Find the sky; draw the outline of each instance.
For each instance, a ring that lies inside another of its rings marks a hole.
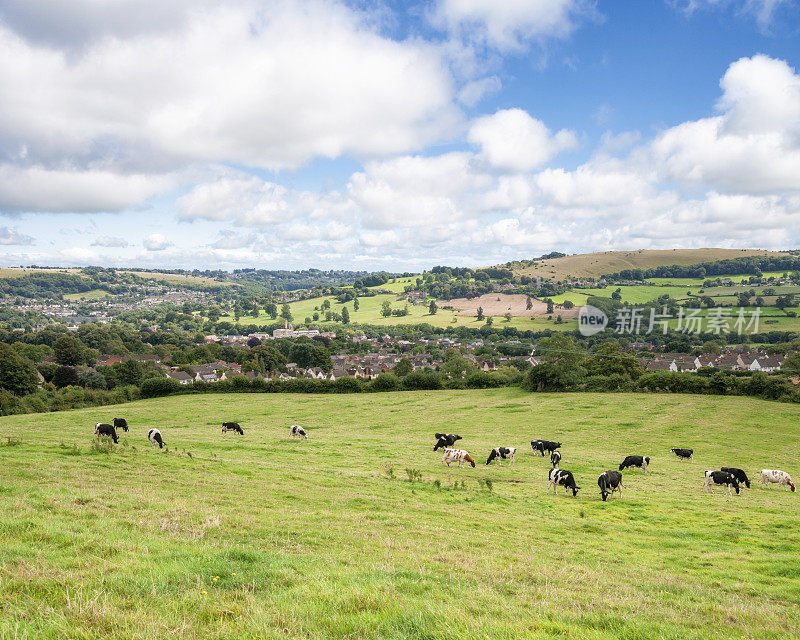
[[[562,252],[707,247],[783,249],[800,247],[800,0],[339,0],[0,0],[0,265],[90,265],[201,269],[300,268],[418,271],[439,264],[479,267]]]

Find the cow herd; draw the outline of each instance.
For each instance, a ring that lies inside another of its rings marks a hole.
[[[533,451],[540,453],[543,458],[549,452],[552,467],[548,473],[548,493],[552,489],[555,494],[558,487],[564,487],[565,495],[571,491],[574,498],[580,488],[577,484],[571,471],[559,468],[562,456],[559,450],[563,443],[546,440],[532,440],[531,445]],[[650,461],[650,456],[628,455],[620,464],[618,470],[607,470],[600,475],[597,482],[600,489],[602,501],[606,501],[615,491],[622,495],[623,479],[622,470],[637,468],[646,474]],[[703,487],[705,491],[713,493],[713,485],[724,487],[731,496],[733,490],[739,496],[741,484],[750,489],[750,482],[746,474],[742,469],[731,467],[723,467],[718,471],[710,470],[705,472]],[[465,462],[475,467],[476,463],[466,450],[452,447],[462,437],[456,434],[435,433],[436,444],[433,451],[443,449],[442,463],[449,467],[451,462],[457,462],[461,468]],[[788,473],[778,470],[762,470],[761,475],[761,487],[767,487],[774,483],[780,487],[786,486],[795,492],[795,485]],[[510,466],[514,466],[516,447],[495,447],[490,452],[485,465],[496,461],[502,466],[502,460],[507,460]],[[670,451],[677,456],[679,460],[693,461],[694,449],[682,448],[674,448]]]
[[[560,468],[562,443],[548,440],[532,440],[531,444],[532,450],[544,456],[549,453],[552,467],[548,473],[548,494],[551,488],[555,494],[558,487],[564,487],[565,495],[571,491],[574,498],[579,489],[572,472]],[[617,469],[604,471],[597,480],[603,502],[616,492],[622,495],[622,471],[636,467],[646,474],[650,461],[650,456],[627,455]],[[749,489],[750,481],[743,469],[732,467],[721,467],[721,469],[705,471],[703,485],[704,491],[713,493],[714,486],[721,487],[730,495],[740,494],[742,485]],[[454,447],[455,443],[463,438],[457,434],[435,433],[434,451],[443,450],[442,464],[448,466],[455,461],[460,469],[465,463],[476,466],[475,460],[466,450]],[[797,489],[789,474],[783,471],[766,469],[761,471],[761,486],[768,488],[770,484],[776,484],[780,487],[787,487],[793,492]],[[106,437],[118,443],[117,428],[128,433],[129,427],[125,418],[113,418],[113,424],[96,423],[94,433],[99,437]],[[511,445],[492,448],[486,460],[486,466],[495,461],[501,466],[503,461],[507,461],[509,466],[514,466],[517,449]],[[166,445],[159,429],[150,428],[147,437],[152,446],[162,448]],[[223,422],[221,434],[231,432],[244,436],[244,429],[236,422]],[[289,428],[289,438],[308,439],[308,434],[302,426],[292,424]],[[674,448],[670,451],[681,460],[693,461],[694,449]]]

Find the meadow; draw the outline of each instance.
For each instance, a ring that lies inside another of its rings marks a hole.
[[[640,639],[789,638],[800,635],[800,494],[754,487],[737,497],[702,492],[703,470],[728,465],[743,467],[752,478],[765,466],[800,475],[800,407],[746,398],[643,394],[529,394],[517,389],[328,396],[248,394],[187,396],[141,401],[122,406],[0,418],[0,499],[0,638],[143,639],[172,638],[409,638],[413,639],[536,638]],[[581,488],[576,498],[545,493],[549,462],[529,450],[533,437],[562,440],[562,468],[572,470]],[[623,496],[601,503],[596,476],[633,452],[651,456],[649,473],[625,472]],[[478,463],[478,468],[446,469],[432,450],[434,431],[458,432]],[[132,427],[116,447],[94,447],[93,424],[124,414]],[[518,446],[516,467],[483,465],[491,446]],[[148,425],[160,426],[168,449],[152,449],[145,438]],[[677,446],[695,448],[695,462],[681,463],[668,451]],[[246,435],[219,434],[222,420],[239,420]],[[288,424],[305,425],[310,440],[288,440]]]

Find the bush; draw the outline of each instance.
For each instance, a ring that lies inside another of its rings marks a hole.
[[[467,376],[466,383],[467,388],[495,388],[501,386],[499,379],[486,372],[480,371],[476,371]]]
[[[140,388],[142,398],[150,398],[168,395],[180,391],[181,385],[176,381],[166,377],[164,378],[152,378],[143,381]]]
[[[368,391],[383,392],[397,391],[401,389],[401,381],[397,376],[391,373],[382,372],[366,386]]]
[[[443,385],[441,376],[434,372],[414,371],[407,375],[403,380],[403,387],[408,390],[437,390],[442,389]]]
[[[359,379],[351,377],[343,377],[334,381],[333,385],[335,393],[358,393],[363,391],[363,385]]]

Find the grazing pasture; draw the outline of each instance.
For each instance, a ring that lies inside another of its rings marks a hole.
[[[0,638],[75,639],[371,638],[422,639],[528,638],[645,639],[787,638],[800,636],[800,495],[787,490],[743,489],[739,497],[703,491],[704,471],[732,465],[759,479],[760,469],[781,469],[800,477],[800,406],[737,397],[630,394],[529,394],[516,389],[339,395],[241,394],[185,396],[134,402],[123,407],[130,428],[117,445],[99,442],[93,426],[121,415],[119,407],[0,417]],[[560,468],[571,471],[581,489],[576,497],[546,494],[550,460],[530,450],[531,439],[562,441]],[[598,476],[632,453],[651,457],[648,473],[625,471],[623,496],[601,502]],[[432,452],[436,431],[462,435],[457,445],[481,459],[477,467],[441,466],[441,452]],[[518,447],[515,467],[482,464],[484,455],[498,444]],[[221,435],[219,426],[225,419],[240,422],[245,436]],[[291,424],[301,424],[314,436],[307,441],[286,438]],[[669,450],[677,446],[694,448],[694,462],[681,462]],[[156,426],[164,436],[164,450],[150,446],[146,432]]]

